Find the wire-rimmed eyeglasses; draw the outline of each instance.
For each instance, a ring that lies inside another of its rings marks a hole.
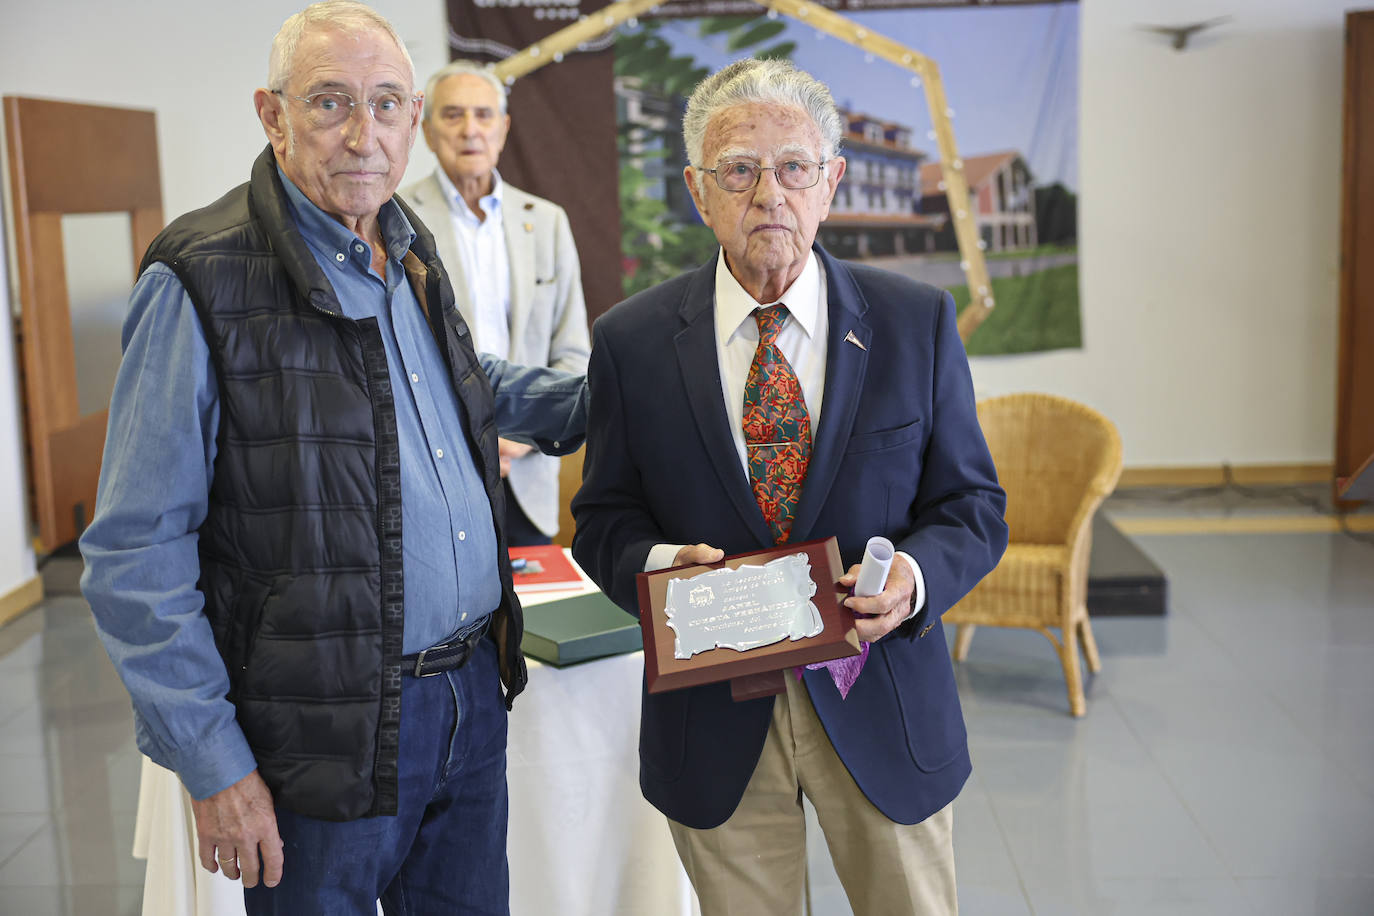
[[[304,97],[285,94],[281,89],[274,89],[273,94],[299,101],[307,106],[307,115],[313,124],[321,128],[332,128],[340,126],[349,119],[359,102],[347,93],[334,91],[317,92]],[[399,126],[410,119],[411,113],[406,104],[421,102],[420,96],[409,97],[399,92],[384,92],[368,99],[365,103],[376,123],[385,127]]]
[[[795,159],[785,161],[775,166],[765,167],[749,160],[730,160],[719,163],[715,168],[701,170],[713,175],[717,184],[723,191],[741,192],[751,190],[757,185],[763,172],[773,170],[782,188],[793,190],[802,190],[816,186],[826,163],[809,160]]]

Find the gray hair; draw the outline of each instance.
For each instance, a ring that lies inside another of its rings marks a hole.
[[[434,73],[427,82],[425,87],[422,120],[429,121],[433,106],[432,100],[439,84],[450,77],[461,75],[471,75],[484,79],[496,90],[500,103],[500,111],[503,115],[507,113],[507,102],[508,92],[507,87],[488,65],[465,59],[459,59],[451,62]]]
[[[705,135],[710,121],[723,110],[742,104],[757,103],[775,104],[801,109],[808,114],[820,132],[822,144],[821,157],[827,161],[837,155],[842,133],[842,122],[831,93],[825,85],[787,60],[750,58],[735,62],[703,80],[689,98],[683,120],[683,137],[690,163],[700,169],[708,164],[702,161]]]
[[[370,31],[381,31],[390,37],[402,55],[409,71],[412,89],[415,81],[415,68],[409,52],[392,25],[381,15],[365,4],[354,0],[326,0],[312,5],[286,19],[273,41],[269,59],[267,88],[274,91],[284,89],[289,78],[299,43],[308,32],[319,29],[333,29],[350,36],[357,36]]]

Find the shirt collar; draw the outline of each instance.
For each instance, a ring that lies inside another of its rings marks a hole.
[[[436,167],[435,174],[451,210],[456,214],[475,220],[475,217],[457,189],[442,167]],[[504,195],[504,184],[497,169],[492,170],[492,190],[479,199],[479,204],[488,218],[499,216]]]
[[[278,166],[277,171],[284,187],[295,223],[309,245],[325,255],[325,260],[341,270],[350,260],[360,263],[365,270],[371,266],[371,246],[323,211],[296,186]],[[378,222],[390,259],[402,261],[416,237],[413,227],[394,200],[387,200],[378,212]]]
[[[717,321],[720,327],[728,329],[727,340],[733,339],[747,320],[754,327],[753,312],[763,304],[757,302],[729,271],[723,249],[718,256],[715,283],[715,298]],[[809,338],[813,335],[818,317],[821,290],[819,264],[813,251],[808,253],[807,262],[802,271],[778,300],[785,303],[789,312]]]

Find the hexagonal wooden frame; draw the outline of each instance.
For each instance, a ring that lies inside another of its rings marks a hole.
[[[755,0],[758,4],[839,39],[918,75],[931,115],[941,159],[945,187],[963,268],[972,297],[971,304],[960,314],[958,325],[961,338],[966,342],[995,306],[985,260],[972,210],[967,182],[958,152],[939,69],[934,60],[808,0]],[[557,31],[494,66],[494,70],[502,79],[513,80],[562,59],[564,55],[614,29],[618,24],[656,8],[663,0],[620,0]]]

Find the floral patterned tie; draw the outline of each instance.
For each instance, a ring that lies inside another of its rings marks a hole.
[[[807,469],[812,445],[811,425],[798,378],[775,342],[789,315],[785,305],[779,303],[754,310],[754,315],[759,327],[760,339],[744,388],[743,426],[750,478],[755,497],[777,545],[787,542]]]

